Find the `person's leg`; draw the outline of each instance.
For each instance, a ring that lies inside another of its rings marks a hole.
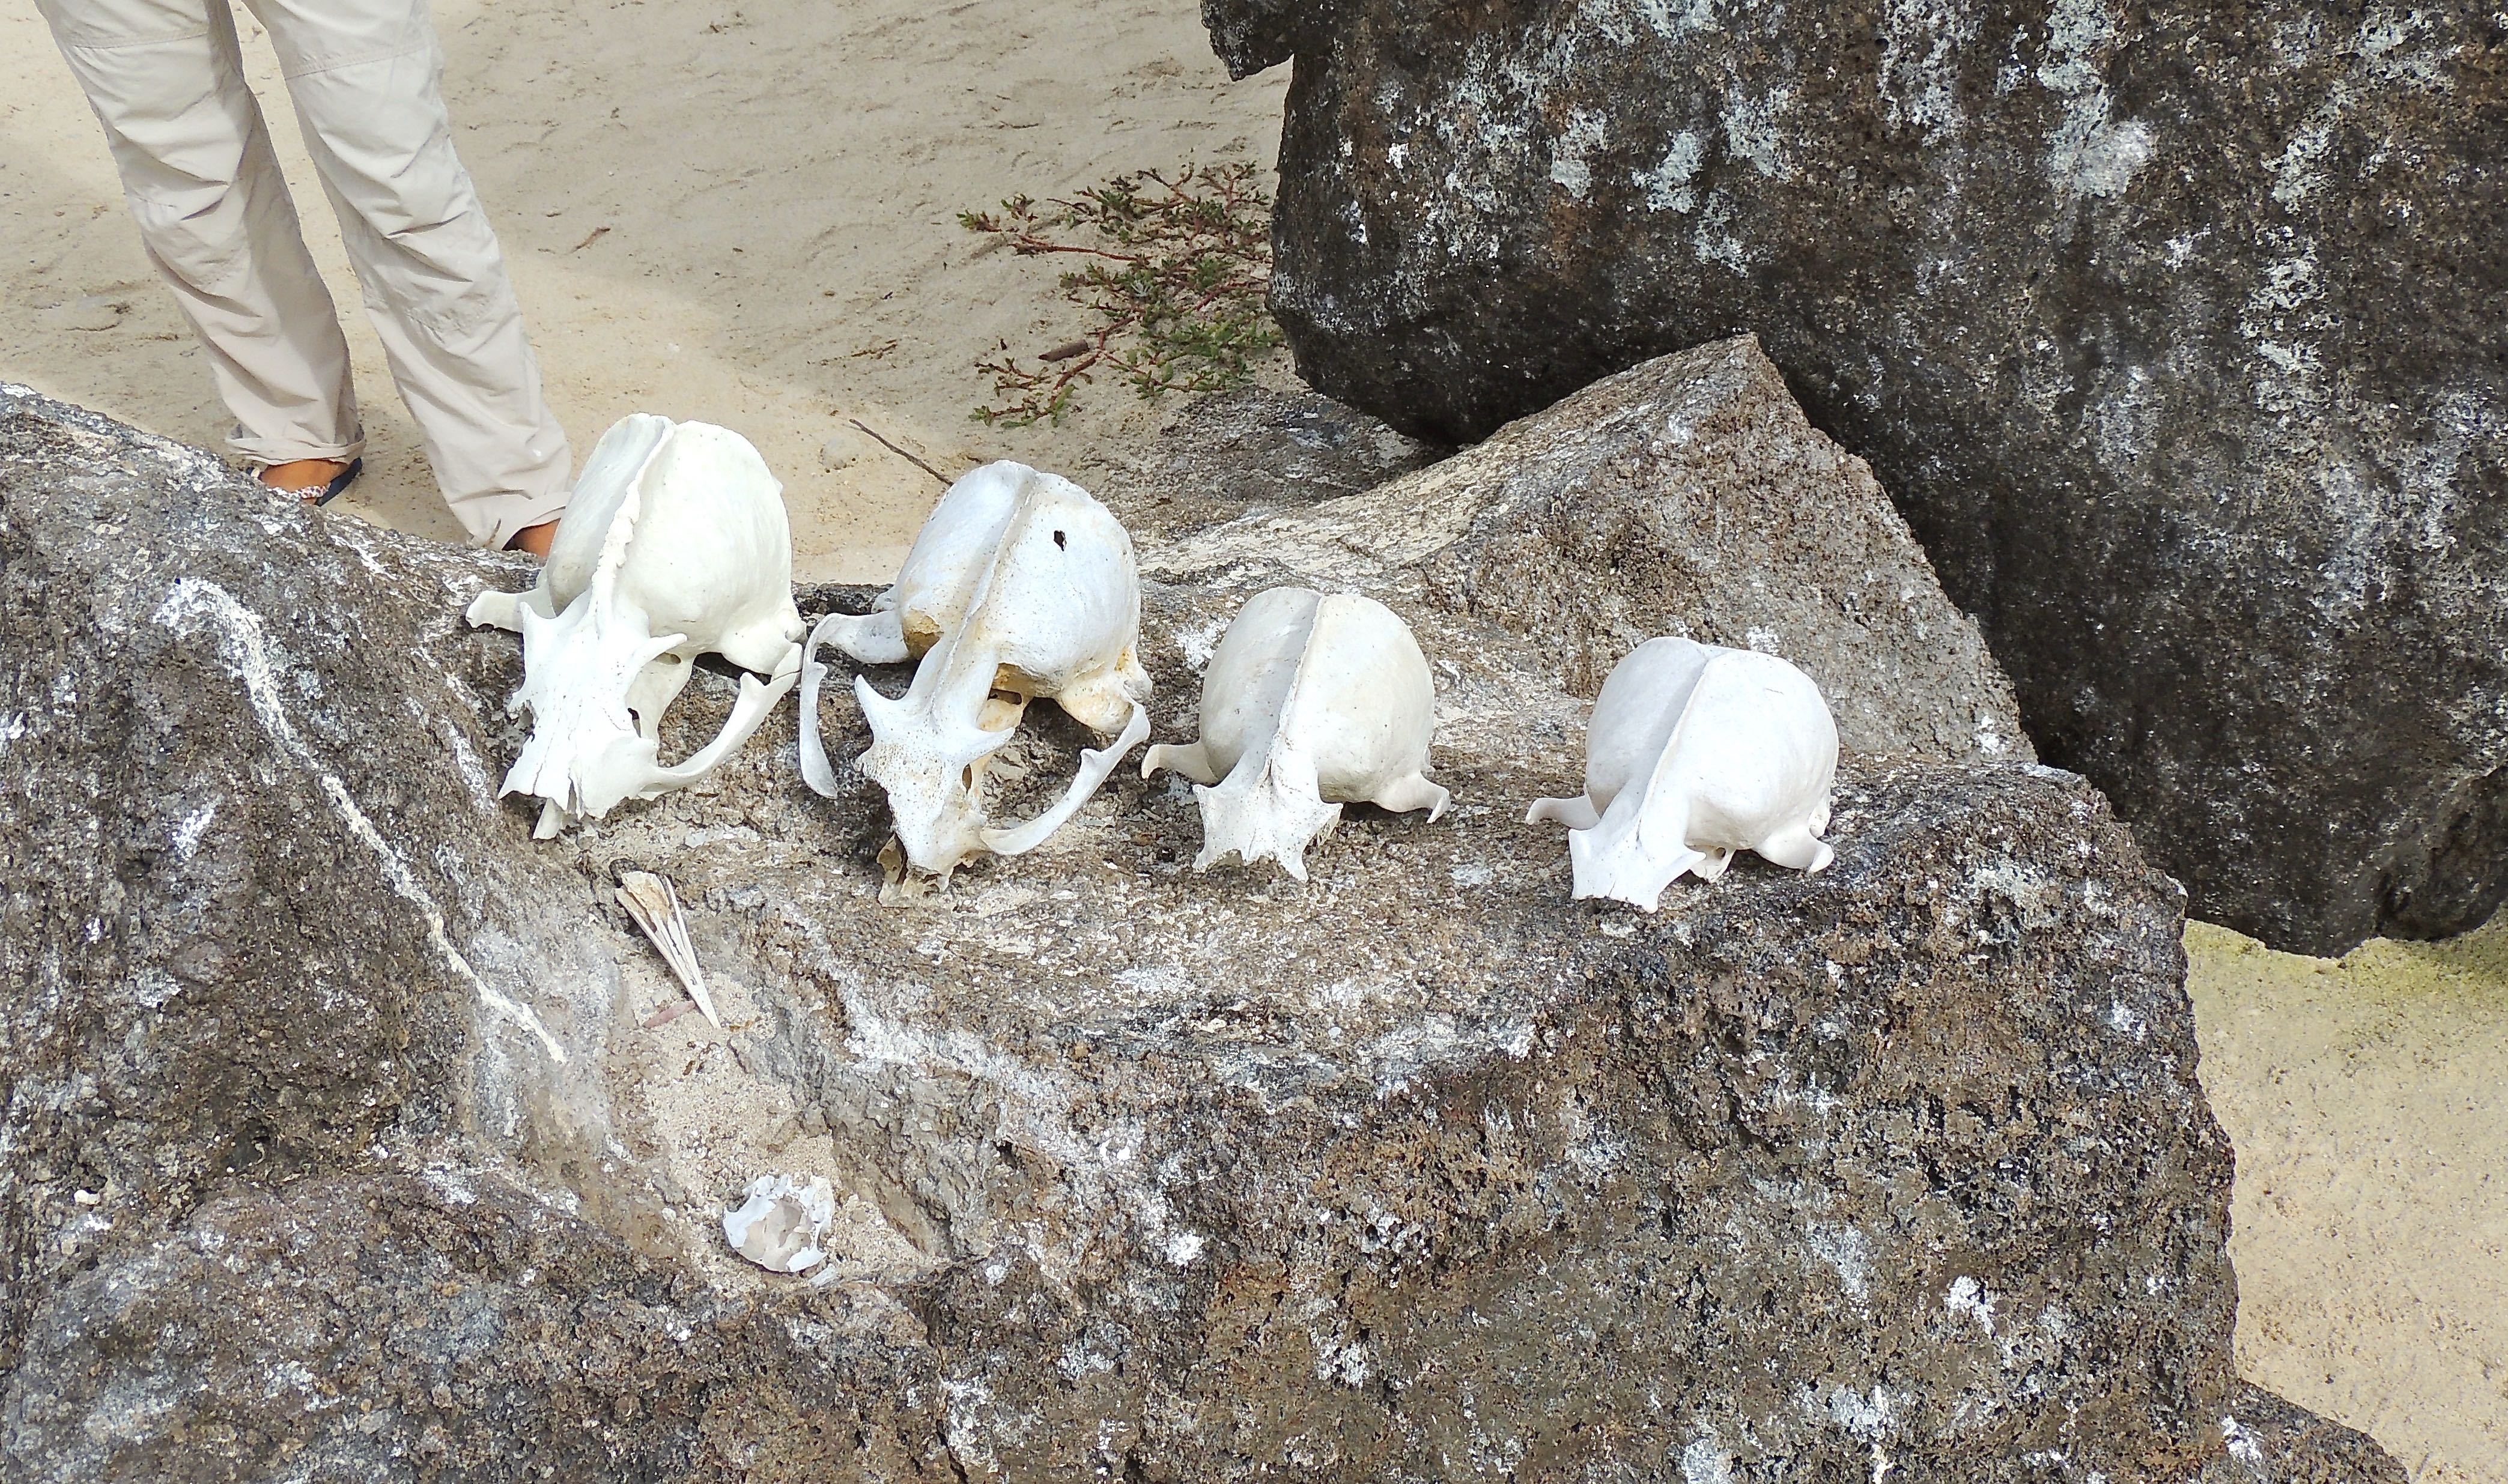
[[[571,457],[565,435],[544,402],[537,367],[495,235],[455,149],[439,87],[441,54],[423,0],[246,0],[272,33],[315,164],[329,193],[398,388],[410,408],[447,501],[478,545],[503,546],[559,516],[567,504]]]
[[[244,81],[228,0],[38,0],[38,5],[102,125],[149,258],[171,287],[206,351],[218,390],[237,421],[233,446],[281,488],[327,483],[363,448],[347,351],[331,300],[308,253],[258,106]]]

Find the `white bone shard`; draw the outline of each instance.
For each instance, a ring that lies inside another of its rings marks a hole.
[[[632,871],[622,873],[616,894],[618,901],[656,947],[709,1023],[719,1030],[724,1028],[710,996],[705,979],[687,931],[684,914],[670,880],[652,873]]]
[[[1427,808],[1432,821],[1448,808],[1449,792],[1424,777],[1433,726],[1434,692],[1428,666],[1406,623],[1368,597],[1287,587],[1269,590],[1249,600],[1235,618],[1205,670],[1199,704],[1200,737],[1195,743],[1151,746],[1142,763],[1144,778],[1166,767],[1196,780],[1204,840],[1195,867],[1203,871],[1233,851],[1247,865],[1269,856],[1300,882],[1308,879],[1304,854],[1312,839],[1338,822],[1344,803],[1368,802],[1396,813]]]
[[[467,621],[522,632],[526,678],[508,703],[508,712],[533,711],[534,731],[500,790],[544,800],[535,837],[544,839],[582,817],[599,817],[623,799],[652,797],[698,781],[749,738],[798,678],[802,626],[792,596],[792,540],[780,486],[749,442],[724,428],[639,414],[616,422],[593,448],[535,587],[524,594],[484,593],[468,606]],[[769,677],[744,676],[731,716],[715,741],[675,767],[659,763],[660,718],[705,652]]]
[[[1535,801],[1527,820],[1568,823],[1575,896],[1615,899],[1652,913],[1664,889],[1686,871],[1709,883],[1720,878],[1736,850],[1748,849],[1779,866],[1815,873],[1831,863],[1834,851],[1819,838],[1828,823],[1838,742],[1833,718],[1815,682],[1778,656],[1659,637],[1638,647],[1612,671],[1596,702],[1589,727],[1585,796]]]
[[[1130,539],[1119,521],[1084,489],[1057,476],[1003,460],[973,471],[953,486],[928,519],[897,582],[865,618],[832,614],[812,632],[803,658],[800,754],[805,781],[824,796],[839,791],[818,732],[817,702],[826,668],[816,660],[819,644],[831,641],[871,663],[890,663],[919,652],[921,662],[904,698],[889,700],[859,675],[854,687],[874,740],[858,766],[887,793],[900,844],[913,868],[944,877],[972,853],[1019,854],[1038,846],[1084,805],[1127,750],[1147,737],[1150,679],[1137,659],[1140,597]],[[1027,704],[1050,698],[1111,745],[1083,751],[1078,774],[1058,804],[1035,819],[1009,829],[991,827],[982,802],[985,766],[1012,738]]]
[[[779,1273],[800,1273],[828,1258],[822,1245],[834,1213],[833,1189],[825,1177],[812,1176],[805,1181],[787,1176],[758,1176],[747,1187],[745,1203],[725,1213],[722,1224],[726,1241],[740,1255],[760,1266]]]

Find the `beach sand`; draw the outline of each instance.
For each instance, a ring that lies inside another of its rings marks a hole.
[[[2377,1436],[2420,1482],[2508,1480],[2508,914],[2479,931],[2442,944],[2372,941],[2339,961],[2274,953],[2230,930],[2195,923],[2187,936],[2204,1086],[2238,1156],[2231,1252],[2242,1294],[2235,1349],[2241,1372],[2269,1389]]]
[[[1073,339],[1088,322],[1055,289],[1062,261],[1021,258],[956,222],[1008,197],[1067,198],[1123,172],[1274,157],[1287,70],[1234,85],[1213,56],[1190,0],[926,5],[912,0],[570,3],[442,0],[435,7],[458,147],[490,209],[534,334],[550,398],[580,456],[609,422],[636,410],[719,422],[750,436],[786,485],[803,580],[878,580],[892,574],[941,482],[853,427],[857,420],[948,476],[1001,455],[1078,472],[1157,425],[1164,411],[1102,382],[1062,428],[986,428],[968,416],[988,390],[973,366],[1004,342],[1026,357]],[[185,441],[218,449],[229,424],[183,321],[143,259],[99,131],[29,0],[0,1],[0,375]],[[240,11],[246,57],[315,254],[344,309],[370,442],[366,476],[336,505],[391,527],[458,540],[386,372],[265,39]]]
[[[748,434],[787,484],[804,579],[884,580],[941,484],[853,427],[857,420],[947,475],[1002,455],[1083,474],[1148,434],[1167,411],[1102,384],[1061,429],[985,428],[967,416],[986,390],[973,364],[1003,342],[1031,356],[1086,326],[1054,290],[1056,264],[1018,258],[955,222],[1009,196],[1066,197],[1124,171],[1274,157],[1287,69],[1233,85],[1208,52],[1192,0],[930,4],[907,0],[559,3],[439,3],[459,145],[504,241],[556,407],[581,452],[613,418],[635,410],[718,421]],[[2243,1290],[2236,1355],[2253,1379],[2379,1437],[2421,1479],[2508,1483],[2508,923],[2449,945],[2372,944],[2339,963],[2290,958],[2199,923],[2188,934],[2205,1083],[2239,1154],[2233,1251]],[[226,424],[198,351],[142,259],[98,132],[28,0],[0,3],[0,377],[214,448]],[[372,441],[368,475],[341,507],[392,527],[455,538],[361,315],[348,325]],[[246,49],[317,255],[344,304],[356,295],[263,42],[248,24]]]

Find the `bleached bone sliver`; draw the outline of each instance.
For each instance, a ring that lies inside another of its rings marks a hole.
[[[1667,637],[1641,644],[1613,670],[1595,704],[1588,733],[1586,791],[1580,798],[1536,800],[1526,820],[1568,823],[1575,897],[1618,899],[1652,913],[1664,889],[1684,873],[1712,883],[1725,872],[1735,851],[1746,849],[1782,867],[1818,873],[1833,860],[1833,849],[1819,838],[1827,825],[1838,746],[1834,721],[1816,682],[1780,657]]]
[[[717,1030],[724,1026],[714,1005],[673,884],[666,878],[645,871],[622,872],[615,897],[659,951],[698,1009]]]
[[[1143,755],[1143,778],[1168,767],[1195,780],[1205,839],[1195,868],[1203,871],[1232,852],[1247,865],[1273,858],[1295,879],[1306,880],[1305,851],[1315,837],[1336,825],[1345,803],[1367,802],[1396,813],[1427,808],[1432,822],[1446,811],[1451,795],[1424,776],[1434,724],[1434,688],[1427,663],[1408,626],[1385,606],[1362,596],[1282,587],[1260,593],[1238,611],[1205,670],[1199,706],[1200,736],[1194,743],[1154,745]]]

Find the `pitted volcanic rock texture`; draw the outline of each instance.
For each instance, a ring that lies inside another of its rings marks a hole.
[[[1352,809],[1297,885],[1272,870],[1198,873],[1191,790],[1126,776],[1043,850],[916,890],[884,887],[880,797],[850,772],[833,801],[800,786],[789,709],[714,778],[542,843],[494,780],[522,739],[498,703],[519,676],[513,636],[459,627],[468,597],[528,568],[300,511],[199,455],[12,388],[0,396],[0,823],[6,1161],[0,1161],[0,1456],[12,1480],[1764,1478],[2400,1480],[2370,1442],[2240,1384],[2231,1363],[2230,1152],[2201,1097],[2179,945],[2180,898],[2080,778],[1967,751],[1848,753],[1826,873],[1742,864],[1649,915],[1572,901],[1560,831],[1520,823],[1526,799],[1573,786],[1582,708],[1538,642],[1453,604],[1429,578],[1439,547],[1399,561],[1248,516],[1143,548],[1160,736],[1179,736],[1213,628],[1252,590],[1320,552],[1412,620],[1440,673],[1445,820]],[[770,1168],[836,1181],[854,1221],[822,1275],[771,1276],[724,1250],[720,1212]],[[707,1028],[606,894],[630,866],[673,877],[728,1029]],[[1041,706],[1008,757],[1006,813],[1057,786],[1085,735]],[[666,757],[713,734],[735,687],[705,670],[669,715]],[[867,741],[839,686],[823,717],[840,759]]]
[[[1296,56],[1282,145],[1272,304],[1313,386],[1428,440],[1471,440],[1646,357],[1752,332],[1818,424],[1870,463],[2014,682],[2038,751],[2099,784],[2204,916],[2295,951],[2338,953],[2373,934],[2441,937],[2481,923],[2508,894],[2508,25],[2494,4],[2344,7],[2056,0],[1768,6],[1620,0],[1450,5],[1418,0],[1204,0],[1215,46],[1238,75]]]

